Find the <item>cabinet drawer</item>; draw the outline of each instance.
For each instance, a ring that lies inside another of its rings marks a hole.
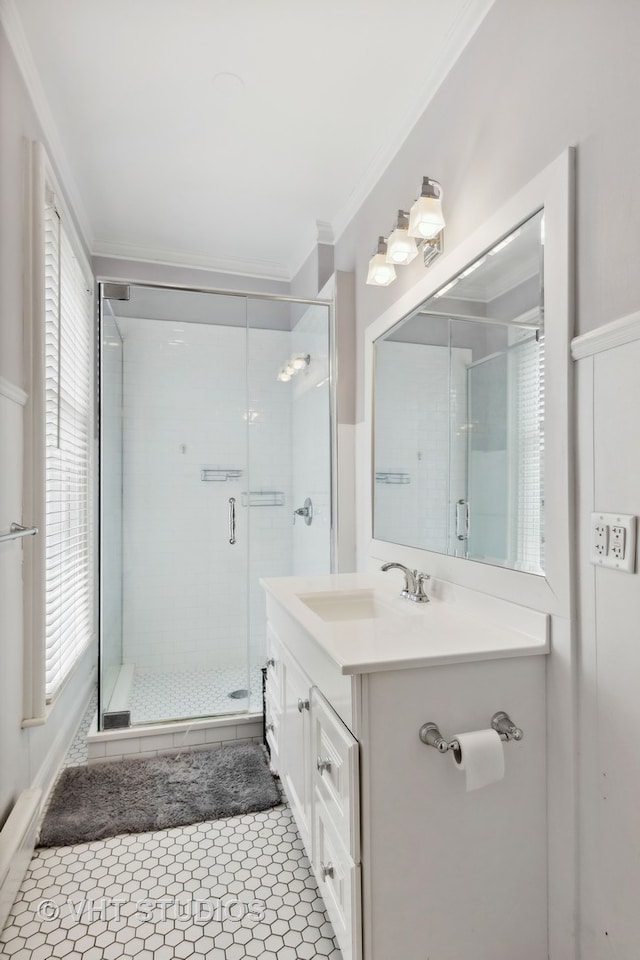
[[[316,791],[314,798],[314,821],[313,825],[314,871],[322,897],[344,960],[359,960],[361,953],[361,910],[360,891],[361,885],[360,868],[349,855],[337,834],[332,819],[323,803],[320,793]]]
[[[360,855],[359,788],[359,745],[357,741],[316,687],[311,692],[312,761],[314,789],[320,797],[342,843],[355,862],[359,862]]]

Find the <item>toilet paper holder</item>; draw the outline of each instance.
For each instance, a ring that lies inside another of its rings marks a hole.
[[[434,747],[441,753],[451,751],[455,753],[460,751],[459,742],[455,739],[448,741],[443,737],[436,723],[430,721],[422,725],[419,731],[419,738],[424,744]],[[506,712],[501,710],[495,713],[491,719],[491,728],[497,732],[503,741],[521,741],[524,736],[523,730],[516,726]]]

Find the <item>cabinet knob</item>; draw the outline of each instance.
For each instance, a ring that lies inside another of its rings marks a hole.
[[[299,698],[297,702],[298,711],[301,713],[305,710],[309,710],[310,704],[308,699]]]
[[[273,722],[270,722],[265,725],[265,730],[268,732],[273,732],[274,730],[274,726]]]
[[[271,668],[275,667],[275,659],[273,658],[267,658],[266,663],[267,668]]]
[[[331,760],[318,757],[317,760],[317,768],[318,772],[322,775],[325,770],[330,772],[331,768]]]
[[[330,863],[321,863],[321,874],[324,881],[328,878],[333,878],[334,874],[334,866]]]

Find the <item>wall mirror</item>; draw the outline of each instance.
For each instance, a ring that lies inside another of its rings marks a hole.
[[[545,364],[543,259],[545,214],[540,209],[480,254],[374,342],[373,531],[374,539],[543,575],[545,571],[544,526],[544,398]]]
[[[572,375],[570,349],[573,321],[573,149],[569,149],[537,174],[448,251],[367,326],[365,333],[365,428],[362,467],[369,482],[362,485],[359,548],[362,565],[374,571],[387,559],[425,570],[437,582],[465,587],[568,619],[572,609],[571,562],[574,539],[572,494],[573,469],[571,417]]]

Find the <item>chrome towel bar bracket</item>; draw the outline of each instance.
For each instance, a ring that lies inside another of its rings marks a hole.
[[[431,721],[422,725],[419,731],[419,739],[426,745],[434,747],[441,753],[445,753],[449,751],[455,752],[460,750],[459,742],[455,739],[448,741],[443,737],[436,723]],[[491,728],[497,732],[503,741],[519,741],[523,739],[524,735],[523,731],[513,723],[506,711],[497,711],[491,719]]]
[[[0,542],[9,541],[29,536],[37,535],[38,531],[38,527],[26,527],[20,524],[13,522],[8,533],[0,534]]]

